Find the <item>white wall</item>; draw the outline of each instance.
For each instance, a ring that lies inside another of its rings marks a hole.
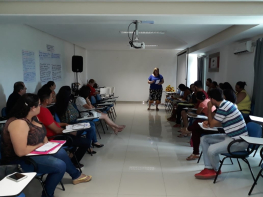
[[[234,55],[233,53],[235,45],[235,43],[228,45],[221,48],[210,51],[207,54],[207,58],[211,53],[220,52],[220,65],[219,72],[207,72],[206,78],[210,78],[214,81],[217,81],[218,83],[225,82],[229,82],[232,86],[234,89],[236,82],[240,81],[244,81],[248,84],[245,88],[250,96],[252,96],[253,91],[254,75],[254,57],[255,53],[247,53],[238,55]],[[263,37],[263,35],[259,36],[258,36],[251,38],[251,40],[256,41],[259,37]],[[209,62],[208,58],[207,61],[207,67],[209,63]]]
[[[32,93],[36,93],[41,85],[40,82],[39,59],[38,54],[39,50],[46,51],[46,45],[48,44],[53,45],[55,49],[55,53],[61,54],[62,68],[62,80],[56,82],[57,86],[56,92],[61,86],[66,85],[70,85],[74,80],[74,75],[71,69],[71,59],[74,54],[74,49],[73,44],[67,42],[59,39],[37,30],[28,26],[22,25],[0,25],[0,30],[1,34],[0,39],[0,109],[5,106],[8,96],[12,93],[13,89],[13,84],[17,81],[23,81],[22,49],[36,52],[35,53],[36,73],[37,82],[31,83],[26,83],[27,92]],[[87,63],[87,53],[85,49],[76,46],[75,54],[78,55],[83,56],[84,64],[85,66]],[[81,81],[86,82],[86,68],[84,65],[84,71],[80,77]]]
[[[88,51],[88,72],[87,74],[89,79],[91,78],[95,79],[100,86],[112,86],[116,87],[116,93],[119,97],[118,101],[145,101],[148,99],[149,85],[147,82],[149,77],[152,73],[155,67],[159,67],[160,71],[164,78],[164,82],[163,87],[164,89],[169,84],[173,86],[176,84],[176,69],[177,71],[176,62],[176,54],[179,52],[175,50],[128,50],[126,51]]]
[[[194,83],[196,80],[197,82],[197,54],[189,54],[188,57],[188,64],[187,79],[187,86],[190,87],[190,85]]]

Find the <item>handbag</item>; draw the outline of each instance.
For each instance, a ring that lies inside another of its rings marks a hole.
[[[22,170],[20,166],[21,165],[0,165],[0,180],[1,180],[6,177],[6,176],[15,172],[22,172]]]

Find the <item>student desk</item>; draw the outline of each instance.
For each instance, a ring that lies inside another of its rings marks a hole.
[[[38,173],[34,172],[29,172],[31,173],[20,173],[27,176],[28,177],[18,182],[13,181],[7,178],[7,176],[3,179],[0,182],[0,196],[16,196],[20,194],[23,190],[32,180],[36,175]],[[9,176],[12,174],[8,175]]]

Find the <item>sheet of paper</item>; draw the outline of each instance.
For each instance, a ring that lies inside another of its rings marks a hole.
[[[49,150],[53,148],[59,144],[60,143],[53,142],[49,142],[40,147],[35,150],[35,151],[44,152]]]
[[[160,83],[160,80],[156,80],[155,83],[156,84]]]
[[[23,68],[23,72],[24,80],[23,80],[25,83],[34,82],[36,81],[36,74],[35,57],[34,52],[29,51],[25,50],[22,50],[22,54]]]
[[[204,127],[202,122],[200,123],[198,123],[201,128],[205,130],[207,130],[218,131],[218,127],[209,128],[211,127],[206,128]]]
[[[70,125],[66,126],[66,130],[78,130],[83,129],[90,128],[90,124],[88,123],[77,123],[79,124]]]

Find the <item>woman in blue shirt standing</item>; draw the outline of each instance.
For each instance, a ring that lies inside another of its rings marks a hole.
[[[154,68],[153,74],[149,76],[148,80],[148,84],[150,84],[149,102],[149,106],[148,110],[150,110],[151,105],[155,100],[156,108],[157,112],[159,110],[158,107],[158,106],[161,102],[162,94],[162,85],[164,82],[163,76],[159,74],[159,68]]]

